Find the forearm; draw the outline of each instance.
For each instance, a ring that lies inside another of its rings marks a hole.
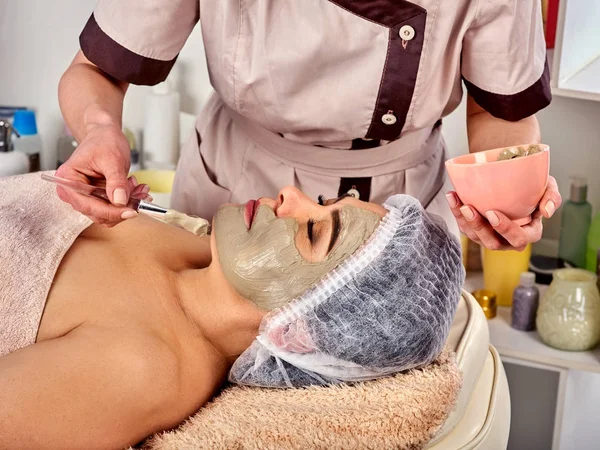
[[[124,97],[127,90],[128,84],[113,80],[88,61],[80,51],[62,77],[59,86],[59,102],[64,119],[76,139],[81,142],[92,128],[98,125],[113,125],[121,129],[122,123],[122,114]]]
[[[496,118],[486,111],[481,108],[469,97],[467,101],[467,129],[470,154],[471,153],[502,147],[524,144],[536,143],[540,143],[541,139],[541,133],[537,119],[534,115],[517,122],[511,122]]]

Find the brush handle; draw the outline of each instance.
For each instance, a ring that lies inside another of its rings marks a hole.
[[[42,173],[41,177],[45,180],[67,188],[86,196],[102,200],[108,203],[111,203],[105,189],[79,182],[65,179]],[[138,212],[144,212],[152,214],[166,214],[167,209],[157,205],[136,198],[130,197],[126,207],[130,208]]]

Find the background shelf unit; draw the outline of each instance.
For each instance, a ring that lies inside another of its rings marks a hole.
[[[552,91],[554,95],[594,101],[600,101],[600,0],[559,0],[558,16],[554,49],[548,50],[549,62],[551,66],[551,81]]]

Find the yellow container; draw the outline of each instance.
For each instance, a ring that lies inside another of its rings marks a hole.
[[[147,184],[150,188],[151,191],[158,193],[171,193],[175,175],[175,171],[167,170],[158,170],[150,169],[148,170],[141,170],[130,173],[130,176],[135,176],[139,184]]]
[[[511,306],[514,289],[519,285],[521,273],[529,270],[529,263],[531,256],[531,244],[529,244],[522,252],[514,251],[495,251],[482,247],[482,257],[484,281],[484,289],[496,293],[496,301],[499,306]]]
[[[171,194],[175,175],[175,171],[167,170],[149,169],[147,170],[141,170],[130,173],[130,176],[135,176],[138,183],[148,185],[150,189],[149,193],[153,198],[153,203],[168,208],[170,207]]]
[[[495,317],[497,313],[497,308],[496,295],[494,292],[485,290],[477,290],[472,293],[473,296],[481,307],[487,319],[490,319]]]

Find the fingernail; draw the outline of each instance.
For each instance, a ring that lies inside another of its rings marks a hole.
[[[135,218],[137,216],[137,212],[132,210],[126,210],[128,211],[124,211],[121,215],[121,218],[124,220]]]
[[[134,186],[135,187],[136,185],[137,187],[139,183],[138,182],[135,176],[132,176],[131,179]]]
[[[457,202],[455,197],[454,194],[450,193],[449,192],[446,196],[448,202],[451,208],[455,208],[457,206]]]
[[[120,189],[116,189],[113,193],[113,203],[119,205],[125,205],[127,202],[127,195],[124,189],[118,188]]]
[[[554,213],[556,208],[555,203],[551,200],[549,200],[546,204],[546,205],[545,209],[548,215],[548,216],[552,216]]]
[[[475,216],[473,212],[469,206],[464,206],[460,208],[460,210],[465,219],[469,221],[473,220]]]
[[[496,213],[492,211],[488,211],[486,214],[486,216],[488,220],[492,226],[497,226],[500,222],[500,221]]]
[[[144,185],[143,189],[142,187],[142,191],[144,194],[148,194],[150,190],[150,187],[148,185]]]

